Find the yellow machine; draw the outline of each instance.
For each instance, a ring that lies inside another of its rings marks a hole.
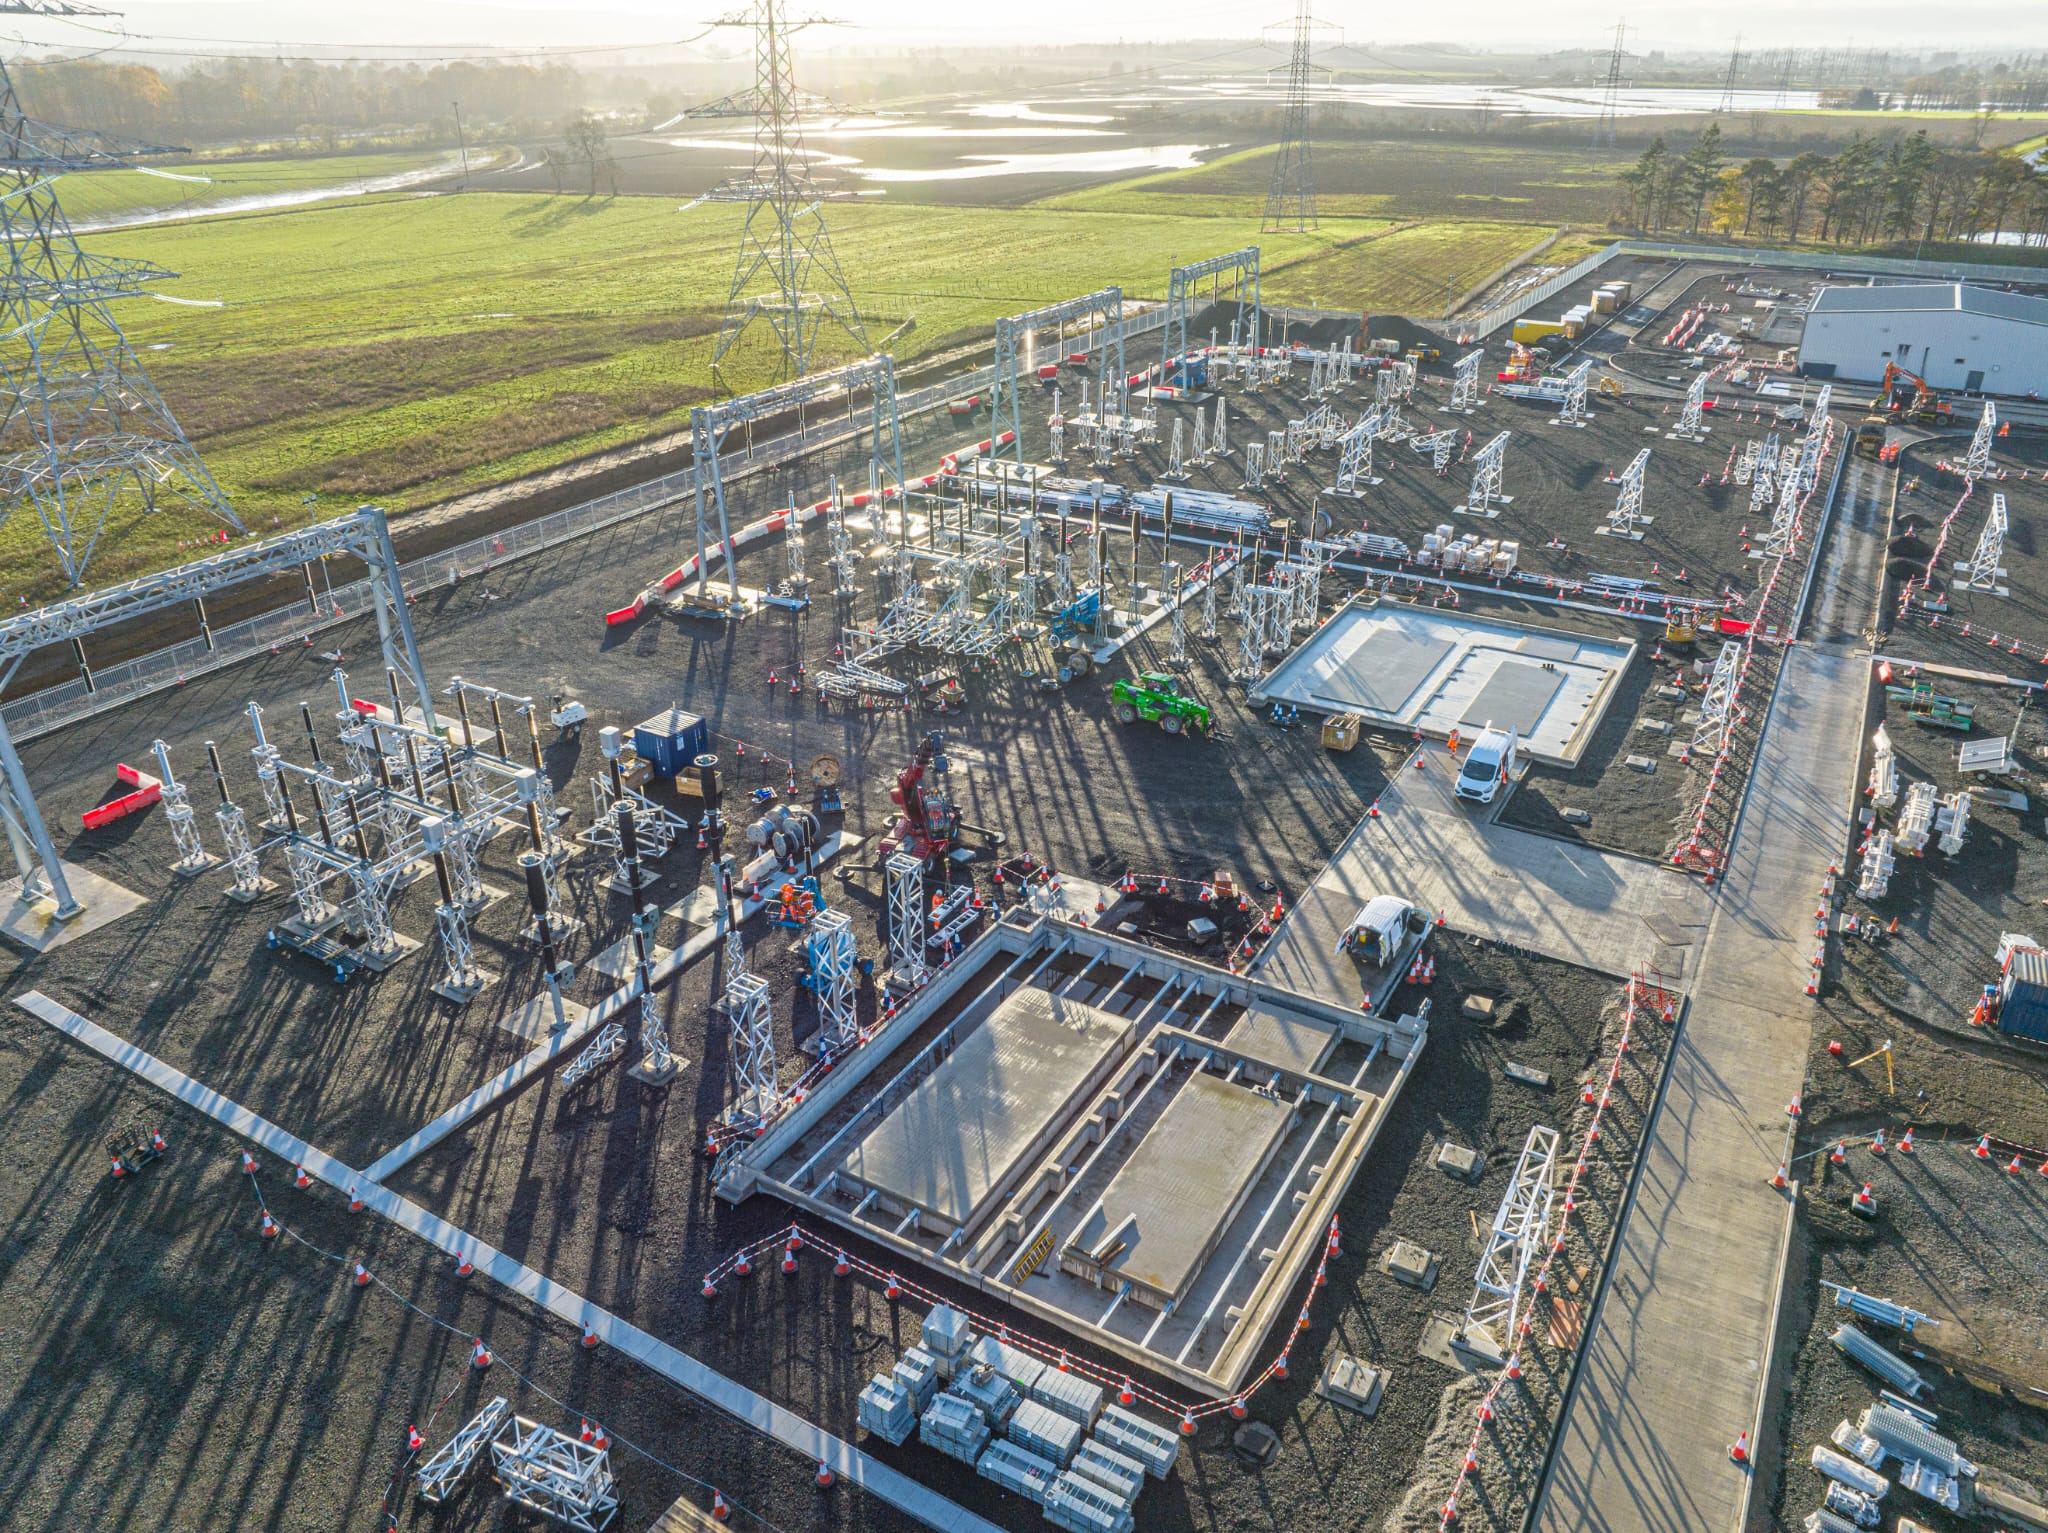
[[[1624,391],[1620,380],[1611,375],[1604,375],[1598,380],[1597,391],[1601,396],[1609,398],[1622,398]]]

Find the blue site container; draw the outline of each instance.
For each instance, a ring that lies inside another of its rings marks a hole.
[[[635,727],[633,738],[634,748],[641,758],[652,763],[653,775],[672,778],[686,769],[698,755],[707,753],[709,748],[708,727],[702,717],[673,707]]]
[[[2001,983],[2001,995],[1997,1023],[2000,1032],[2048,1043],[2048,955],[2037,949],[2015,947],[2009,956]]]

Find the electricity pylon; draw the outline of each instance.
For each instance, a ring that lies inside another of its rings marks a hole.
[[[1735,109],[1735,90],[1738,71],[1742,55],[1740,49],[1742,35],[1738,32],[1731,55],[1722,92],[1713,115],[1731,115]]]
[[[137,157],[178,151],[38,122],[26,116],[4,64],[0,61],[0,238],[6,242],[8,265],[0,275],[0,527],[22,504],[32,505],[71,585],[80,586],[91,554],[116,512],[143,514],[182,506],[242,531],[229,502],[151,382],[108,306],[113,300],[144,294],[149,284],[178,275],[149,263],[88,253],[81,249],[56,195],[56,179],[67,171],[119,169]],[[0,0],[0,15],[105,16],[110,12],[61,0]]]
[[[1595,148],[1611,148],[1615,146],[1619,111],[1619,96],[1626,53],[1625,48],[1626,19],[1618,22],[1603,84],[1600,114],[1596,122],[1592,142]]]
[[[791,35],[806,26],[829,23],[819,16],[787,21],[783,0],[754,0],[745,10],[721,19],[720,25],[745,26],[754,32],[756,64],[754,160],[749,172],[696,200],[747,204],[735,272],[713,358],[713,377],[756,319],[766,322],[783,354],[777,381],[804,376],[813,369],[820,333],[828,324],[847,333],[862,356],[869,351],[865,330],[833,246],[822,208],[831,196],[813,178],[802,129],[802,97],[794,82]]]
[[[1310,96],[1312,17],[1310,0],[1296,0],[1283,138],[1275,159],[1261,226],[1262,232],[1302,232],[1318,228],[1311,136],[1312,129]]]

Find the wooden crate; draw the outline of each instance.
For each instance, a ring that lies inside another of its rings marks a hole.
[[[1321,742],[1325,749],[1341,752],[1350,752],[1356,745],[1360,737],[1363,720],[1358,714],[1346,712],[1327,717],[1322,725]]]

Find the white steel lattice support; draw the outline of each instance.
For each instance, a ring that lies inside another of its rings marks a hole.
[[[1759,517],[1767,506],[1772,505],[1779,481],[1780,445],[1778,435],[1774,432],[1767,435],[1758,447],[1750,465],[1750,479],[1751,489],[1749,513],[1751,517]]]
[[[331,924],[337,915],[336,908],[325,898],[324,887],[326,871],[322,863],[295,838],[286,847],[285,858],[299,920],[306,929],[315,930]]]
[[[473,995],[482,987],[482,978],[476,962],[466,914],[459,903],[447,902],[436,906],[436,918],[443,964],[443,977],[436,989],[445,996]]]
[[[842,911],[824,910],[814,920],[804,942],[811,986],[821,1021],[816,1045],[819,1058],[836,1057],[859,1042],[855,981],[857,950],[852,922]]]
[[[1429,439],[1433,472],[1440,477],[1446,476],[1457,448],[1458,434],[1455,430],[1444,430],[1431,434]]]
[[[423,1462],[415,1475],[420,1500],[437,1505],[449,1499],[460,1487],[510,1414],[507,1400],[500,1396],[492,1399],[446,1443]]]
[[[1276,583],[1266,588],[1264,608],[1266,619],[1263,654],[1284,655],[1291,648],[1295,605],[1295,593],[1291,586],[1281,581],[1286,571],[1275,571]]]
[[[625,1051],[627,1042],[626,1031],[622,1024],[614,1021],[606,1023],[592,1040],[562,1072],[560,1082],[563,1091],[569,1091],[595,1076],[599,1070],[617,1061]]]
[[[1066,460],[1065,446],[1066,420],[1061,403],[1061,394],[1059,388],[1055,386],[1052,405],[1047,421],[1049,440],[1048,456],[1053,464],[1064,464]]]
[[[215,812],[233,881],[229,892],[232,897],[245,901],[255,898],[264,891],[258,857],[248,832],[245,814],[236,804],[223,802]]]
[[[1592,361],[1582,361],[1564,379],[1564,394],[1560,411],[1553,424],[1579,428],[1583,428],[1589,419],[1588,392]]]
[[[1166,465],[1159,477],[1165,480],[1181,481],[1187,478],[1184,445],[1184,422],[1176,416],[1173,423]]]
[[[888,891],[891,989],[902,995],[919,988],[929,976],[924,954],[925,916],[923,862],[911,853],[896,852],[885,863]]]
[[[1972,481],[1990,473],[1993,467],[1992,450],[1998,422],[1995,404],[1987,399],[1967,454],[1964,467],[1965,478]]]
[[[1244,468],[1243,485],[1245,489],[1257,491],[1263,487],[1265,463],[1265,446],[1254,440],[1244,448]]]
[[[494,1473],[509,1501],[538,1513],[578,1533],[601,1533],[617,1512],[619,1503],[607,1451],[522,1417],[516,1417],[494,1436],[491,1445]]]
[[[1601,531],[1606,534],[1640,541],[1644,529],[1655,519],[1643,513],[1644,476],[1652,450],[1643,447],[1616,481],[1618,488],[1616,504]]]
[[[179,855],[171,866],[174,873],[189,877],[204,872],[212,865],[213,859],[206,851],[195,823],[195,816],[186,787],[175,779],[169,762],[167,745],[159,738],[152,747],[161,775],[161,802],[164,808],[166,822]]]
[[[1256,335],[1260,304],[1259,267],[1260,253],[1257,247],[1248,247],[1170,270],[1159,381],[1163,385],[1172,384],[1174,370],[1189,354],[1188,324],[1205,278],[1210,282],[1212,302],[1227,288],[1238,300],[1240,316],[1248,318]]]
[[[1239,640],[1236,664],[1231,672],[1233,679],[1248,683],[1257,680],[1263,673],[1264,638],[1266,622],[1264,608],[1265,593],[1263,587],[1253,584],[1243,588],[1239,605]]]
[[[1111,287],[1020,314],[999,318],[995,328],[995,351],[990,392],[990,457],[1002,457],[1006,450],[1002,440],[1006,432],[1013,436],[1008,450],[1018,463],[1024,462],[1019,383],[1020,353],[1029,348],[1034,331],[1048,329],[1058,336],[1070,321],[1083,320],[1093,329],[1099,318],[1105,336],[1101,357],[1103,387],[1099,410],[1105,418],[1113,412],[1112,390],[1125,378],[1122,289]]]
[[[1669,436],[1674,439],[1695,441],[1702,440],[1709,429],[1703,422],[1705,396],[1711,373],[1702,372],[1694,378],[1689,386],[1679,420]]]
[[[640,993],[637,1000],[642,1056],[633,1071],[640,1079],[661,1083],[671,1079],[683,1063],[672,1052],[659,999],[651,987],[651,974],[643,964],[639,976]]]
[[[1478,1268],[1473,1295],[1465,1313],[1461,1336],[1467,1343],[1484,1335],[1502,1356],[1513,1351],[1528,1272],[1533,1256],[1541,1248],[1554,1197],[1559,1132],[1540,1123],[1531,1129],[1494,1220]]]
[[[1480,393],[1480,371],[1484,356],[1483,351],[1475,350],[1459,358],[1455,364],[1449,401],[1441,409],[1448,413],[1471,414],[1478,408]]]
[[[1802,494],[1810,494],[1818,483],[1820,463],[1826,446],[1826,433],[1822,430],[1811,430],[1801,439],[1796,474]]]
[[[1373,474],[1373,444],[1379,432],[1382,418],[1378,410],[1370,410],[1339,438],[1340,458],[1331,493],[1351,497],[1363,496],[1365,488],[1383,482]]]
[[[281,752],[268,742],[262,723],[262,708],[252,700],[247,709],[257,743],[251,750],[256,766],[256,772],[265,803],[265,825],[281,829],[286,823],[287,817],[278,765]]]
[[[1208,577],[1204,583],[1200,621],[1200,636],[1206,640],[1214,640],[1219,636],[1217,590],[1222,574],[1221,566],[1212,558]]]
[[[1513,497],[1502,493],[1505,451],[1512,433],[1504,430],[1491,439],[1473,457],[1473,476],[1464,510],[1469,514],[1492,517],[1498,514],[1492,507],[1511,503]]]
[[[1712,762],[1722,749],[1732,725],[1730,708],[1741,670],[1743,650],[1739,643],[1724,642],[1716,658],[1714,668],[1701,694],[1697,720],[1688,754]]]
[[[1178,561],[1166,563],[1164,577],[1171,606],[1169,619],[1170,632],[1167,662],[1169,667],[1175,669],[1185,668],[1187,661],[1186,629],[1182,566]]]
[[[1216,402],[1210,452],[1213,457],[1222,458],[1230,456],[1232,451],[1228,444],[1226,410],[1225,400],[1219,395]]]
[[[1782,476],[1772,523],[1758,548],[1758,556],[1765,558],[1781,558],[1790,552],[1798,525],[1801,500],[1797,475],[1789,473]]]
[[[1827,424],[1832,402],[1832,384],[1824,383],[1815,397],[1805,422],[1805,429],[1811,433],[1821,433]]]
[[[1967,576],[1964,583],[1969,590],[2004,595],[2008,590],[2001,582],[2008,572],[2001,565],[2004,544],[2009,528],[2007,501],[2003,493],[1993,493],[1990,510],[1971,559],[1957,562],[1954,570]]]
[[[351,890],[349,903],[353,918],[353,929],[362,938],[365,951],[375,959],[387,960],[398,955],[401,947],[391,921],[387,893],[374,863],[359,861],[348,869],[347,877]]]
[[[769,986],[762,977],[746,973],[727,976],[724,992],[724,1006],[729,1030],[728,1047],[730,1084],[734,1096],[724,1115],[728,1124],[751,1125],[763,1121],[771,1112],[778,1097],[778,1071]]]
[[[1194,412],[1188,467],[1206,466],[1209,458],[1206,418],[1199,408]],[[1176,436],[1180,424],[1176,421]]]

